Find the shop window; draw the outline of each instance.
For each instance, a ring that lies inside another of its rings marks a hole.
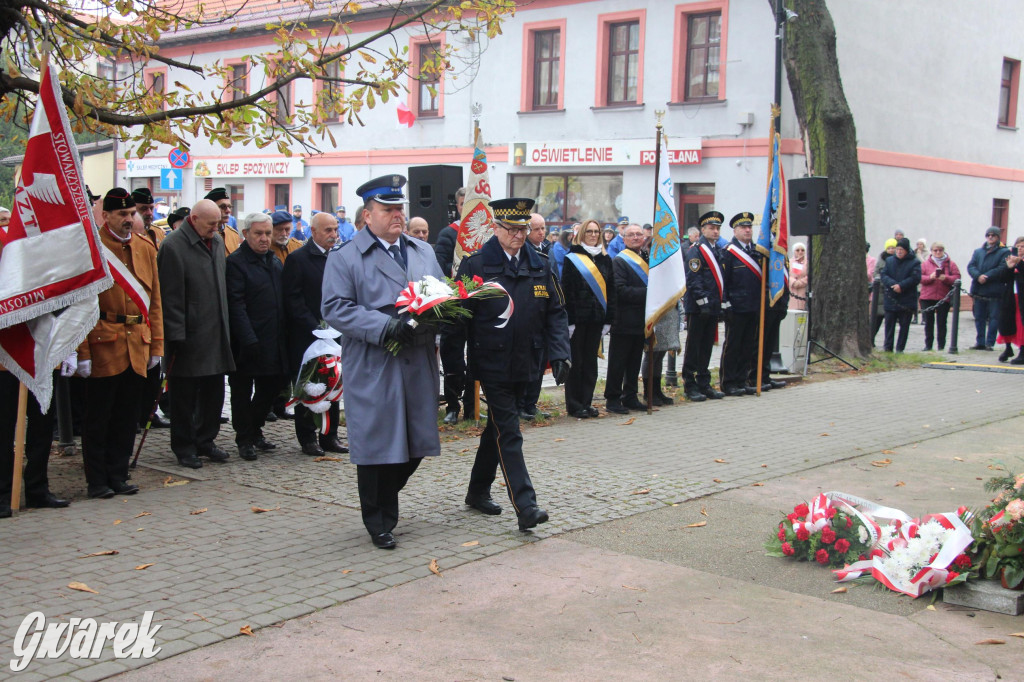
[[[602,223],[615,223],[621,211],[622,199],[622,174],[588,174],[574,175],[552,174],[515,174],[510,177],[510,196],[531,197],[537,202],[534,210],[544,216],[548,226],[570,226],[574,223],[592,218]]]
[[[998,122],[1000,126],[1016,128],[1017,102],[1019,89],[1020,61],[1009,59],[1003,59],[999,106],[999,117]]]

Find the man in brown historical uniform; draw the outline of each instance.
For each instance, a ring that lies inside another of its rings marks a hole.
[[[292,216],[286,211],[276,211],[271,214],[272,232],[271,251],[283,265],[288,255],[303,246],[303,242],[291,237],[292,225]]]
[[[85,410],[82,443],[88,494],[92,498],[109,498],[117,494],[135,494],[139,487],[127,483],[129,463],[136,432],[138,405],[142,398],[147,370],[157,366],[163,354],[163,323],[159,280],[157,274],[156,250],[152,243],[133,234],[131,230],[136,211],[133,197],[123,188],[113,188],[103,198],[102,215],[104,225],[99,229],[101,241],[106,248],[115,284],[98,296],[100,316],[96,326],[78,349],[78,374],[87,378]],[[148,323],[145,307],[148,297]]]

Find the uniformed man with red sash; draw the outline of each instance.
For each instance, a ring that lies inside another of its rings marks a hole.
[[[87,378],[82,447],[89,498],[108,498],[118,494],[132,494],[138,491],[138,486],[127,483],[130,456],[134,444],[139,403],[142,399],[147,370],[157,366],[163,354],[163,331],[160,289],[157,273],[156,249],[151,242],[131,233],[136,203],[125,189],[113,188],[103,199],[100,237],[115,285],[98,296],[100,315],[98,323],[78,349],[78,374]]]
[[[759,320],[762,271],[762,257],[756,250],[752,242],[752,226],[754,215],[749,212],[742,212],[731,218],[730,225],[734,232],[733,240],[723,249],[722,259],[724,286],[729,306],[725,311],[725,337],[720,368],[721,389],[726,396],[738,396],[756,393],[754,389],[746,387],[747,378],[756,357]]]
[[[711,386],[709,364],[719,319],[723,309],[728,307],[723,273],[720,260],[721,256],[717,245],[724,216],[720,212],[710,211],[701,216],[698,222],[702,237],[686,253],[687,272],[686,277],[687,290],[684,296],[684,313],[687,319],[687,333],[683,366],[684,393],[688,401],[699,402],[708,398],[715,399],[723,398],[724,394]]]

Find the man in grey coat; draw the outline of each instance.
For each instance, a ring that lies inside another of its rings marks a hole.
[[[226,461],[229,455],[214,444],[220,425],[219,421],[224,399],[224,375],[235,370],[230,344],[228,310],[226,294],[224,244],[218,232],[221,213],[215,202],[204,199],[195,204],[191,212],[165,240],[157,255],[158,271],[164,303],[164,333],[170,390],[171,432],[171,447],[180,465],[191,468],[202,468],[201,456],[216,462]]]
[[[366,226],[345,247],[331,253],[327,261],[322,290],[322,316],[329,325],[343,334],[344,402],[351,461],[356,464],[362,518],[375,546],[389,550],[396,545],[392,532],[398,521],[398,495],[423,458],[440,454],[439,434],[437,429],[439,378],[434,325],[421,324],[415,329],[399,316],[395,304],[402,289],[428,275],[441,279],[443,275],[430,245],[403,234],[405,223],[403,190],[406,180],[402,175],[388,175],[369,181],[356,190],[365,203],[362,213]],[[393,343],[401,344],[397,356],[384,347]]]

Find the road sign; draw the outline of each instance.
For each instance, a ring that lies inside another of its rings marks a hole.
[[[188,151],[180,149],[174,149],[169,153],[168,158],[170,165],[177,170],[185,167],[190,163],[190,155]]]
[[[161,171],[160,180],[160,189],[164,191],[181,191],[183,182],[183,171],[180,169],[166,169]]]

